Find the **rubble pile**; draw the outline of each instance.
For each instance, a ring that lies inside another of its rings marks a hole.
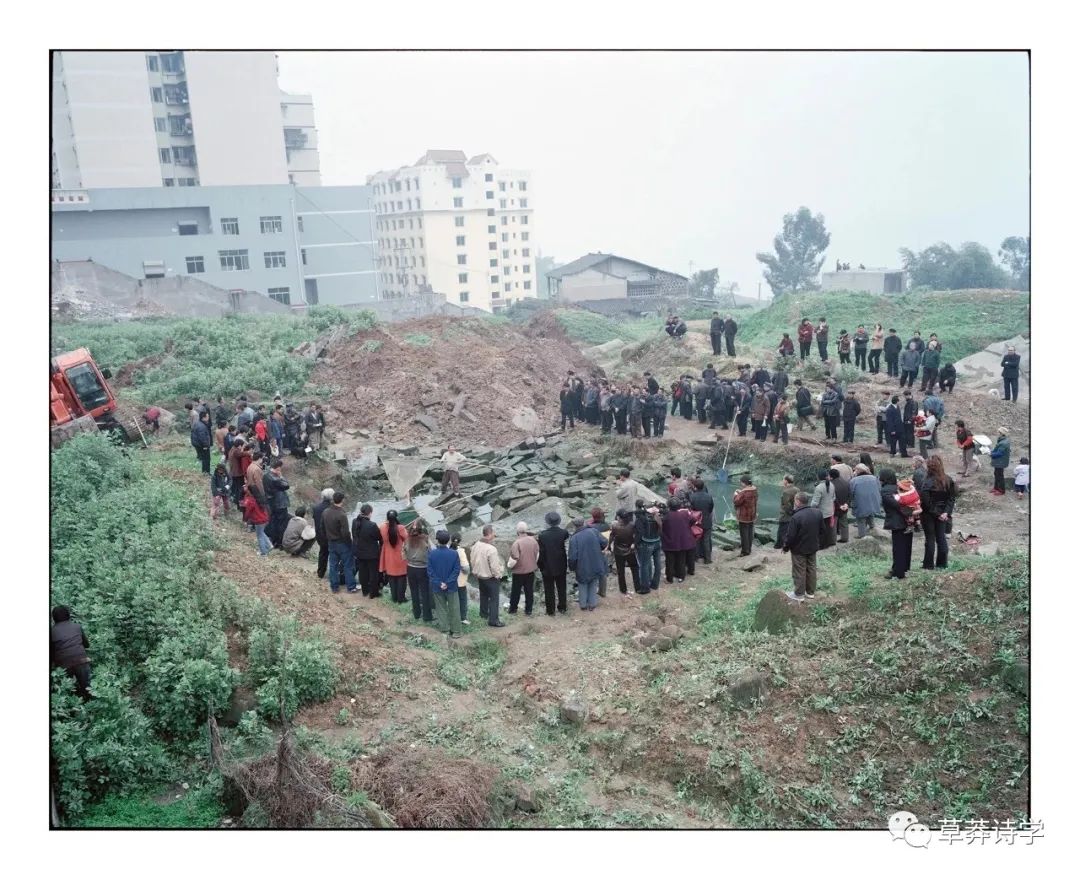
[[[324,356],[314,370],[310,384],[334,388],[327,411],[328,423],[347,431],[351,427],[367,430],[382,444],[400,442],[511,445],[555,427],[559,416],[559,388],[570,368],[586,376],[600,373],[561,331],[536,319],[520,328],[476,318],[429,317],[392,325],[383,325],[345,339],[331,339],[319,345]]]

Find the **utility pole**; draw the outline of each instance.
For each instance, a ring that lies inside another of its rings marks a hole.
[[[758,302],[760,305],[761,299],[761,282],[758,282]]]

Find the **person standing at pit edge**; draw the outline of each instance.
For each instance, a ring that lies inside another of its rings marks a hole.
[[[1005,481],[1004,472],[1009,464],[1011,448],[1006,427],[1001,427],[998,432],[998,436],[990,455],[990,459],[993,470],[994,482],[991,494],[1002,497],[1005,493]]]
[[[1016,352],[1015,347],[1010,345],[1001,362],[1004,391],[1004,400],[1018,401],[1018,389],[1020,357]]]
[[[726,352],[729,357],[735,357],[736,353],[734,345],[734,341],[738,328],[737,324],[732,316],[728,315],[725,319],[724,324],[724,335],[726,346]]]
[[[450,638],[455,639],[460,637],[462,626],[456,594],[459,588],[460,565],[458,553],[449,547],[450,533],[443,528],[436,532],[436,547],[428,554],[427,574],[436,615],[441,628]]]
[[[821,548],[823,535],[827,527],[819,509],[809,506],[810,498],[806,492],[798,492],[794,498],[794,511],[785,534],[782,551],[791,553],[793,591],[786,594],[789,599],[801,601],[805,598],[812,598],[816,595],[817,577],[816,554]]]
[[[469,554],[473,574],[477,577],[480,596],[480,615],[487,618],[490,627],[505,627],[505,623],[499,620],[500,582],[505,573],[503,564],[494,545],[494,528],[490,523],[482,528],[482,536],[473,546]]]
[[[331,506],[324,512],[322,519],[329,548],[328,573],[331,592],[338,593],[342,574],[347,592],[356,593],[355,568],[348,515],[342,506],[345,497],[343,492],[338,491],[333,494]]]
[[[713,311],[710,323],[710,339],[712,347],[712,355],[717,356],[722,355],[722,344],[724,333],[724,327],[725,321],[719,316],[719,312]]]
[[[523,521],[516,525],[516,539],[510,548],[509,567],[511,575],[510,614],[517,614],[522,591],[525,598],[525,616],[531,616],[533,611],[535,578],[540,550],[537,540],[528,533],[528,525]]]
[[[828,360],[828,338],[829,328],[824,315],[819,320],[818,326],[815,328],[814,332],[817,342],[820,359],[823,363]]]
[[[544,516],[548,527],[538,534],[537,539],[540,549],[538,564],[542,577],[545,593],[545,608],[547,616],[554,616],[557,608],[560,613],[567,614],[567,575],[568,565],[566,544],[570,535],[561,525],[561,515],[555,511],[550,511]]]
[[[780,502],[780,513],[778,521],[777,535],[774,548],[780,550],[784,549],[784,542],[789,523],[795,511],[794,500],[799,491],[792,476],[785,475],[782,482]]]
[[[750,474],[743,474],[740,479],[741,486],[733,495],[733,504],[739,526],[741,549],[740,556],[751,556],[752,550],[758,500],[757,488],[753,486]]]
[[[809,355],[814,334],[814,329],[812,324],[809,319],[804,317],[797,328],[797,337],[799,342],[800,356],[800,361],[805,361]]]

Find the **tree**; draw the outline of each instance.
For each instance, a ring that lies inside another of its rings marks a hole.
[[[973,289],[1000,289],[1008,286],[1009,280],[1005,272],[995,263],[991,254],[983,245],[973,242],[964,242],[957,251],[945,242],[939,242],[917,253],[907,248],[899,249],[904,269],[908,272],[911,286],[942,290]]]
[[[1011,273],[1019,289],[1024,290],[1030,290],[1030,237],[1010,236],[1003,241],[997,255]]]
[[[758,252],[755,258],[766,267],[763,274],[775,297],[819,288],[816,280],[824,261],[824,252],[830,242],[830,234],[826,231],[823,214],[812,215],[809,209],[803,205],[795,214],[784,215],[782,232],[773,239],[774,253]]]
[[[713,299],[715,295],[715,290],[718,278],[718,268],[695,272],[690,280],[689,291],[692,297],[708,299]]]

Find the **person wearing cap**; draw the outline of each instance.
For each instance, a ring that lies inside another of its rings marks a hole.
[[[557,511],[549,511],[545,516],[545,521],[548,527],[536,535],[539,548],[538,566],[542,577],[545,593],[545,607],[547,616],[554,616],[557,610],[564,615],[567,611],[567,573],[568,565],[566,545],[570,534],[560,525],[561,517]]]
[[[87,652],[90,646],[82,626],[71,620],[70,610],[67,606],[59,605],[52,610],[53,625],[50,632],[50,661],[53,668],[61,668],[75,680],[76,693],[84,701],[91,699],[90,686],[91,665]]]
[[[522,521],[516,525],[516,539],[511,546],[509,556],[509,570],[511,574],[511,590],[509,608],[509,614],[517,614],[521,593],[524,592],[525,602],[524,614],[530,617],[533,611],[535,578],[540,549],[537,540],[528,533],[528,524]]]
[[[607,573],[607,561],[603,554],[608,542],[597,529],[585,525],[584,519],[579,517],[572,521],[575,530],[569,541],[568,566],[575,574],[579,587],[578,599],[581,610],[593,611],[597,607],[600,578]]]
[[[306,508],[302,506],[297,508],[285,528],[281,543],[284,551],[295,557],[304,557],[316,541],[316,533],[314,527],[306,521]]]
[[[1002,497],[1005,493],[1005,483],[1004,470],[1008,467],[1011,449],[1006,427],[1000,427],[995,444],[990,454],[990,459],[994,475],[994,484],[990,494]]]
[[[877,477],[871,473],[867,465],[860,463],[855,467],[854,474],[849,484],[851,514],[854,519],[857,530],[857,537],[861,538],[874,528],[876,516],[882,514],[881,497],[881,485]]]
[[[1019,366],[1021,359],[1014,346],[1010,345],[1001,362],[1004,391],[1004,400],[1018,401]]]
[[[443,528],[436,532],[436,547],[429,552],[426,571],[436,615],[441,628],[453,639],[459,639],[462,627],[456,595],[459,589],[458,582],[461,571],[458,553],[449,547],[450,533]]]
[[[324,488],[321,494],[321,500],[313,507],[312,512],[316,541],[319,547],[317,563],[317,577],[321,579],[326,575],[328,560],[328,547],[325,529],[322,522],[323,515],[332,502],[334,492],[332,488]]]

